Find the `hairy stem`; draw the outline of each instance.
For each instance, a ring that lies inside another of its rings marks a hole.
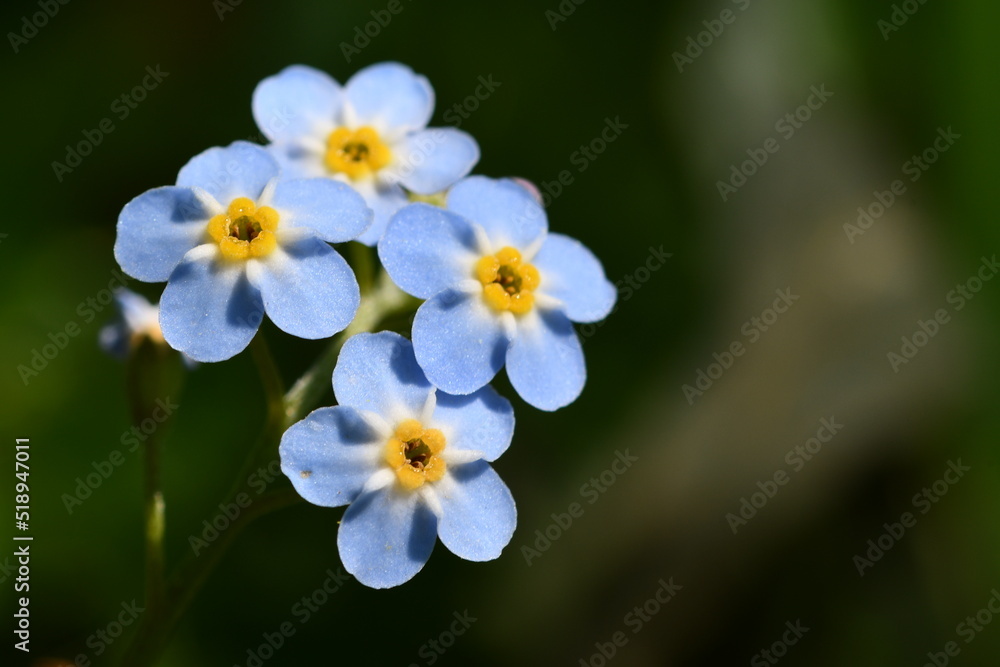
[[[156,614],[143,613],[135,636],[117,664],[129,667],[151,667],[176,626],[204,583],[243,530],[260,516],[296,503],[302,500],[291,486],[285,485],[259,494],[250,486],[250,478],[262,467],[269,471],[277,458],[277,447],[284,430],[316,407],[331,383],[332,372],[343,344],[356,333],[374,331],[389,317],[415,308],[418,302],[400,291],[383,271],[377,282],[366,294],[352,323],[334,339],[316,362],[287,392],[283,394],[280,375],[262,336],[258,334],[251,345],[251,353],[260,372],[268,406],[268,418],[262,433],[250,450],[223,504],[232,505],[238,496],[245,493],[252,501],[236,504],[244,509],[213,542],[190,552],[174,570],[162,591],[162,600],[156,605]],[[160,581],[162,586],[162,520],[159,525]]]

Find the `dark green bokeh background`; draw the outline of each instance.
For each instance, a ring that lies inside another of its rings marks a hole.
[[[945,294],[997,251],[997,6],[985,0],[927,2],[886,41],[876,23],[893,12],[890,2],[736,3],[585,2],[553,30],[545,13],[559,2],[481,4],[413,0],[348,64],[340,47],[386,3],[244,2],[222,15],[208,0],[182,3],[70,2],[4,61],[5,184],[0,243],[3,461],[13,469],[13,438],[32,440],[32,656],[3,647],[3,665],[88,653],[87,637],[113,620],[122,601],[142,600],[141,466],[137,452],[70,515],[60,499],[116,448],[129,425],[122,366],[99,353],[95,339],[110,310],[88,322],[76,308],[112,278],[115,219],[129,198],[172,181],[185,160],[207,147],[256,136],[249,100],[256,82],[291,63],[313,64],[342,81],[364,65],[392,58],[429,77],[437,94],[436,126],[490,74],[500,85],[462,124],[483,148],[477,173],[552,182],[565,169],[575,178],[549,206],[550,225],[595,249],[612,281],[632,275],[660,245],[674,256],[586,340],[589,382],[580,400],[552,415],[515,403],[519,424],[511,450],[495,465],[519,501],[519,529],[501,559],[480,565],[459,560],[440,545],[421,575],[394,591],[369,591],[352,580],[303,626],[290,608],[339,566],[335,543],[339,511],[300,505],[260,520],[245,533],[195,602],[160,665],[243,665],[264,634],[291,619],[297,632],[266,665],[429,665],[421,649],[465,610],[478,619],[438,664],[581,664],[619,629],[629,636],[612,661],[624,665],[743,665],[781,636],[784,622],[801,619],[810,630],[782,661],[787,664],[919,665],[953,639],[962,647],[953,665],[994,665],[1000,652],[1000,622],[964,644],[955,626],[984,606],[999,581],[997,339],[1000,283],[987,285],[911,362],[893,374],[885,355],[945,303]],[[191,372],[165,445],[168,556],[176,561],[221,499],[262,421],[263,398],[246,354]],[[680,389],[740,335],[740,326],[789,284],[802,300],[692,407]],[[846,428],[735,536],[724,517],[784,464],[784,453],[814,434],[819,418],[833,414]],[[963,136],[855,245],[841,229],[900,173],[900,165],[950,125]],[[958,458],[973,469],[862,578],[851,560],[912,504],[910,498]],[[714,185],[822,82],[835,94],[726,204]],[[626,447],[641,459],[530,567],[520,552]],[[295,379],[324,346],[264,327],[287,382]],[[738,18],[681,74],[671,56],[729,6]],[[83,331],[26,387],[17,369],[71,321]],[[685,588],[635,636],[623,616],[653,594],[662,576]],[[58,181],[51,165],[107,116],[116,126],[78,167]],[[157,64],[170,75],[123,120],[109,106]],[[617,116],[629,128],[581,173],[570,156]],[[21,0],[3,6],[0,28],[15,32],[39,6]],[[13,511],[12,485],[4,481],[0,513]],[[14,598],[10,577],[2,585],[6,623]],[[155,300],[162,285],[131,285]]]

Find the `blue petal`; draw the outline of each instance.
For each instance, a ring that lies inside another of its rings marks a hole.
[[[608,281],[600,262],[589,249],[575,239],[559,234],[549,234],[532,262],[540,272],[542,280],[539,290],[558,299],[564,304],[565,312],[570,319],[577,322],[596,322],[607,316],[615,303],[617,291],[612,283]]]
[[[510,491],[494,470],[483,460],[451,468],[447,476],[435,488],[443,510],[438,527],[438,535],[445,546],[459,557],[473,561],[487,561],[499,557],[503,549],[510,541],[516,526],[516,507]]]
[[[537,309],[519,319],[517,336],[507,353],[507,373],[513,387],[526,402],[541,410],[552,411],[565,406],[574,401],[582,391],[586,378],[586,369],[581,345],[569,319],[559,309],[540,313]]]
[[[281,330],[298,337],[309,339],[327,338],[347,327],[354,317],[360,302],[360,291],[353,272],[345,260],[332,247],[310,235],[291,242],[283,242],[279,229],[279,248],[258,262],[250,275],[252,281],[260,290],[267,315]]]
[[[269,180],[278,176],[280,171],[278,163],[263,147],[244,141],[235,141],[227,147],[217,147],[211,148],[194,157],[180,170],[177,180],[177,186],[201,188],[210,194],[225,208],[236,197],[246,197],[256,201]]]
[[[399,161],[391,168],[405,187],[412,191],[426,195],[433,194],[444,190],[469,173],[481,157],[478,143],[469,134],[453,128],[434,128],[411,134],[394,147],[394,158]]]
[[[271,203],[279,213],[281,227],[306,227],[315,230],[323,240],[333,243],[340,243],[355,239],[370,227],[373,214],[361,196],[351,187],[343,183],[326,178],[313,178],[300,180],[282,180],[276,184]]]
[[[509,343],[499,319],[482,300],[478,294],[472,295],[448,289],[436,295],[421,305],[416,314],[412,328],[414,350],[420,366],[432,384],[450,394],[469,394],[487,384],[503,366],[505,353]]]
[[[147,318],[152,319],[152,311],[156,310],[144,296],[125,288],[115,290],[113,297],[117,307],[128,327],[134,331],[139,329],[146,323]]]
[[[350,407],[336,406],[316,410],[289,428],[282,437],[279,449],[282,471],[289,478],[297,492],[308,501],[319,506],[336,507],[350,503],[355,499],[370,476],[377,470],[381,462],[382,446],[377,435],[357,411]]]
[[[378,245],[379,258],[393,281],[403,290],[419,298],[426,299],[473,276],[474,264],[477,258],[475,235],[471,225],[461,217],[437,207],[422,203],[407,205],[395,214]]]
[[[165,282],[187,252],[198,244],[207,234],[207,225],[211,214],[189,188],[168,186],[149,190],[129,202],[122,210],[117,225],[117,234],[114,250],[115,257],[125,273],[145,282]]]
[[[347,83],[344,91],[354,116],[346,118],[356,126],[371,125],[382,134],[387,134],[389,139],[397,138],[410,131],[423,129],[429,121],[434,107],[434,92],[426,78],[415,74],[410,68],[398,63],[388,62],[369,66],[357,72]]]
[[[249,284],[242,265],[217,262],[208,257],[186,258],[173,272],[161,298],[160,307],[160,323],[164,337],[171,346],[198,361],[207,362],[219,361],[231,358],[247,347],[259,327],[264,311],[259,292]]]
[[[547,232],[547,218],[543,208],[526,189],[511,179],[495,180],[480,176],[472,176],[459,182],[448,193],[447,208],[482,226],[497,250],[505,246],[523,249]]]
[[[457,396],[438,391],[436,406],[433,416],[433,426],[442,429],[446,436],[448,449],[470,450],[482,452],[486,461],[493,461],[505,451],[511,443],[515,422],[513,409],[509,401],[501,396],[489,385],[469,395]]]
[[[264,79],[257,85],[252,97],[253,116],[261,132],[270,140],[276,142],[295,140],[332,129],[343,101],[343,95],[340,85],[325,72],[302,65],[293,65],[270,77]]]
[[[398,184],[377,182],[373,179],[354,182],[353,186],[364,198],[368,206],[372,209],[374,214],[372,225],[356,240],[368,246],[375,246],[382,237],[392,216],[403,207],[410,203],[404,190]]]
[[[138,332],[143,331],[153,323],[158,329],[158,308],[150,304],[145,297],[126,288],[116,289],[113,296],[118,313],[115,321],[103,327],[99,333],[99,345],[105,352],[114,357],[123,360],[127,357],[130,350],[133,336]]]
[[[406,582],[420,571],[429,558],[436,541],[437,518],[420,500],[419,494],[399,491],[393,484],[380,490],[362,495],[348,507],[341,522],[337,540],[339,552],[345,569],[364,585],[374,588],[389,588]]]
[[[330,173],[325,166],[322,154],[308,146],[301,146],[289,143],[277,144],[267,144],[266,148],[279,165],[282,179],[294,179],[325,178],[329,177]]]
[[[391,423],[414,417],[419,414],[426,402],[432,388],[417,364],[410,341],[393,332],[382,332],[374,334],[362,333],[351,337],[343,347],[333,374],[333,387],[338,403],[378,414]]]
[[[117,321],[100,328],[98,339],[99,345],[104,352],[116,359],[123,360],[127,358],[130,346],[132,331],[123,321]]]

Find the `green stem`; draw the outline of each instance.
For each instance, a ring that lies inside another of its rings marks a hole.
[[[151,639],[155,628],[162,625],[165,610],[169,607],[165,574],[164,537],[165,527],[165,506],[160,486],[158,431],[154,431],[143,444],[144,480],[145,595],[143,611],[138,629],[130,647],[146,645]],[[144,663],[131,657],[131,652],[127,650],[126,657],[118,664],[127,665]]]
[[[268,406],[270,416],[272,411],[279,413],[284,400],[284,387],[279,371],[264,337],[263,331],[258,333],[251,342],[250,346],[251,354],[260,374]]]
[[[349,247],[350,262],[354,271],[359,284],[360,290],[362,296],[367,295],[372,290],[374,279],[374,271],[373,250],[367,246],[358,242],[352,242]]]
[[[165,594],[165,559],[164,552],[165,506],[160,484],[159,455],[160,449],[155,430],[144,444],[145,553],[145,569],[146,613],[153,617],[157,617],[163,605]]]
[[[303,417],[318,404],[321,397],[331,385],[331,378],[340,350],[347,339],[357,333],[373,331],[382,321],[393,315],[410,308],[415,308],[418,302],[401,291],[383,272],[377,285],[362,301],[354,319],[341,335],[334,339],[328,348],[306,373],[298,379],[285,396],[284,407],[285,412],[284,423],[286,428]]]
[[[154,439],[149,439],[145,446],[146,470],[145,493],[146,503],[146,582],[149,605],[156,607],[162,599],[165,567],[163,535],[165,531],[165,505],[160,487],[159,466],[159,446]]]
[[[179,394],[184,378],[183,364],[179,354],[162,344],[146,339],[133,349],[127,364],[127,384],[132,422],[137,426],[153,419],[158,425],[152,431],[144,428],[146,435],[142,448],[143,469],[144,573],[144,607],[143,616],[148,625],[155,626],[160,618],[166,605],[165,546],[165,505],[162,487],[160,460],[161,448],[168,425],[162,423],[163,417],[156,416],[162,405],[162,400],[169,402]]]
[[[250,505],[244,509],[225,531],[220,531],[218,538],[197,557],[189,556],[174,571],[165,588],[164,606],[154,615],[148,605],[140,619],[139,627],[132,641],[116,664],[129,667],[151,667],[164,647],[171,633],[202,586],[234,542],[247,526],[261,516],[302,501],[291,486],[261,495]]]
[[[255,336],[251,351],[261,375],[268,404],[268,419],[263,432],[249,452],[223,504],[232,504],[240,493],[250,495],[252,501],[217,539],[196,554],[192,550],[174,570],[166,586],[160,610],[155,614],[144,613],[133,641],[127,648],[118,664],[129,667],[147,667],[152,665],[175,627],[202,586],[242,531],[260,516],[302,501],[291,486],[284,486],[259,496],[250,488],[248,478],[258,466],[276,459],[278,442],[285,429],[316,407],[330,385],[333,368],[343,344],[356,333],[374,331],[386,319],[401,312],[415,308],[418,302],[398,289],[383,271],[377,283],[364,298],[352,323],[331,341],[327,349],[308,371],[284,394],[277,368],[261,335]]]
[[[247,526],[258,518],[271,512],[296,504],[302,500],[292,487],[288,486],[265,494],[255,499],[251,505],[243,510],[240,514],[200,558],[189,558],[175,570],[168,583],[167,592],[170,603],[169,610],[160,623],[161,630],[157,634],[155,643],[151,643],[148,662],[141,661],[134,663],[125,661],[123,665],[152,665],[155,657],[162,649],[172,630],[180,620],[187,608],[230,547]]]

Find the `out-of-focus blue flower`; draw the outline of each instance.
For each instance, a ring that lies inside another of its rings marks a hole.
[[[302,338],[324,338],[344,329],[353,318],[360,301],[359,287],[348,263],[326,243],[355,239],[369,227],[372,214],[360,196],[346,185],[327,179],[279,180],[279,165],[264,148],[245,142],[235,142],[227,147],[210,149],[191,159],[179,172],[176,185],[151,189],[125,205],[118,220],[115,257],[126,274],[147,282],[168,281],[160,302],[160,324],[167,343],[199,361],[220,361],[236,355],[247,346],[257,330],[265,312],[280,329]]]
[[[510,444],[515,423],[511,404],[487,386],[467,396],[454,396],[434,389],[417,365],[410,342],[396,333],[386,332],[356,335],[345,343],[332,378],[338,406],[318,409],[286,431],[280,445],[281,467],[301,496],[316,505],[332,507],[350,504],[341,521],[337,542],[344,568],[365,585],[385,589],[407,581],[423,568],[438,537],[450,551],[469,561],[495,560],[512,537],[516,522],[516,508],[509,490],[490,465]]]
[[[450,189],[445,209],[417,202],[395,214],[377,248],[382,262],[393,281],[405,291],[426,301],[417,311],[412,330],[416,358],[432,384],[449,393],[465,395],[488,383],[505,364],[512,385],[525,401],[542,410],[555,410],[575,400],[585,384],[586,372],[581,344],[571,322],[596,322],[609,314],[616,299],[616,289],[606,278],[599,260],[579,242],[561,234],[548,234],[546,214],[534,194],[512,180],[468,177]]]
[[[115,290],[114,298],[117,309],[117,318],[99,331],[99,343],[102,349],[111,356],[124,361],[132,350],[145,338],[164,345],[165,343],[159,322],[159,308],[151,303],[143,296],[125,288]],[[190,368],[198,363],[186,355],[182,355],[186,363]]]
[[[434,109],[434,93],[427,79],[401,64],[389,62],[369,66],[357,72],[343,87],[322,71],[300,65],[291,66],[259,83],[252,97],[253,115],[262,133],[273,143],[269,146],[288,177],[330,177],[350,184],[363,196],[375,213],[373,226],[357,240],[371,246],[376,245],[393,213],[408,203],[407,190],[422,196],[438,193],[468,174],[479,159],[479,146],[469,134],[452,128],[426,128]]]

